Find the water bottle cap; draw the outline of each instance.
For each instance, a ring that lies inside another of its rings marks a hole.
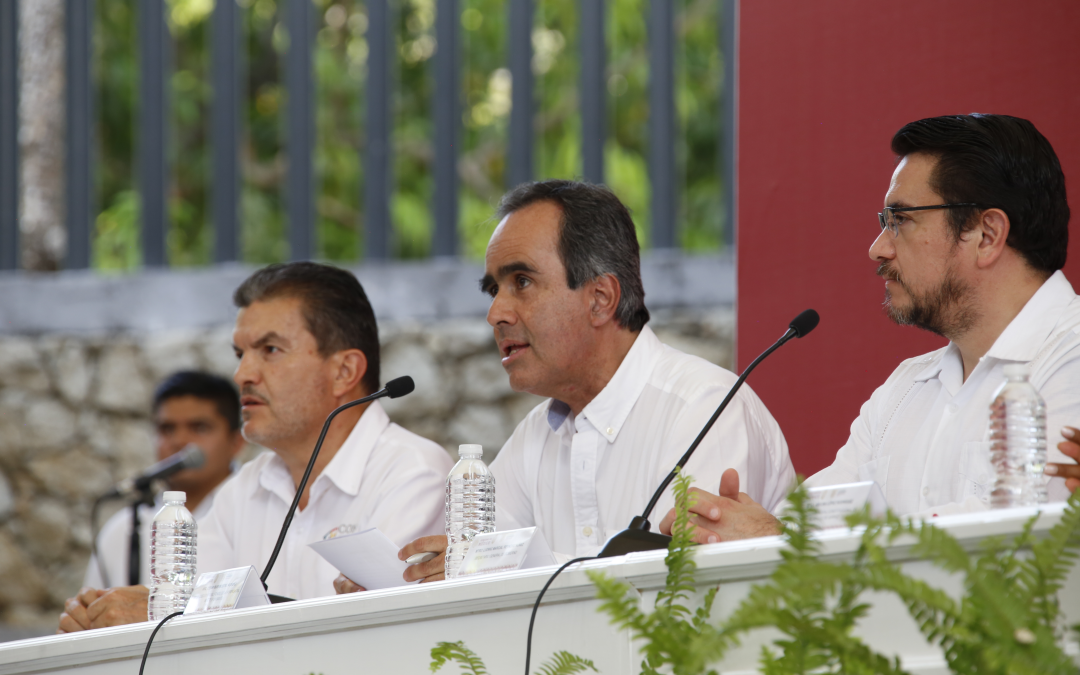
[[[461,444],[459,447],[459,458],[466,457],[477,457],[482,456],[483,452],[482,444]]]
[[[1028,363],[1010,363],[1003,366],[1003,372],[1006,377],[1010,379],[1016,379],[1030,376],[1030,371]]]
[[[164,491],[163,498],[164,502],[178,501],[183,503],[186,502],[186,492],[182,491]]]

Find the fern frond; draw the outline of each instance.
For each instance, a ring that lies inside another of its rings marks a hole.
[[[591,660],[582,658],[568,652],[560,650],[537,671],[539,675],[572,675],[583,672],[588,669],[594,672],[599,672]]]
[[[694,589],[693,583],[696,564],[693,558],[694,552],[694,544],[692,538],[693,529],[690,525],[690,509],[696,501],[696,496],[690,492],[691,477],[679,469],[674,482],[673,491],[676,507],[676,519],[672,526],[672,536],[665,561],[668,572],[665,587],[657,594],[656,609],[672,616],[682,617],[691,614],[683,603],[688,600]]]
[[[487,675],[487,670],[482,660],[461,641],[457,642],[439,642],[431,651],[432,662],[430,666],[431,672],[436,672],[449,662],[455,662],[459,665],[461,673],[471,673],[471,675]]]

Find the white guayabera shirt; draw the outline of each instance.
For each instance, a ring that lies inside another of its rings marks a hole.
[[[444,482],[453,464],[447,452],[440,446],[392,423],[378,401],[371,403],[324,471],[311,481],[308,505],[295,515],[281,551],[267,582],[269,592],[299,600],[335,594],[333,583],[339,572],[307,545],[314,541],[377,527],[396,544],[404,545],[421,536],[443,533]],[[295,493],[295,484],[282,459],[268,451],[248,464],[221,489],[208,516],[199,523],[198,564],[199,573],[252,565],[261,576]]]
[[[737,379],[731,372],[665,345],[645,326],[608,385],[574,418],[566,404],[553,399],[539,405],[521,422],[491,465],[496,481],[497,529],[539,526],[553,552],[576,556],[596,555],[608,538],[625,528],[644,509],[656,488],[684,453]],[[794,484],[795,476],[785,440],[775,420],[749,387],[742,387],[685,467],[695,486],[716,494],[723,470],[737,468],[741,478],[740,488],[769,510],[781,503]],[[650,517],[654,529],[675,503],[669,486]]]
[[[1071,462],[1056,448],[1063,425],[1080,425],[1080,300],[1061,271],[1055,272],[1026,304],[964,381],[961,354],[953,343],[937,351],[903,362],[861,408],[860,416],[853,422],[849,439],[839,451],[833,464],[809,478],[806,485],[816,487],[871,479],[880,484],[889,507],[901,515],[933,516],[987,509],[994,479],[989,452],[989,406],[993,394],[1004,381],[1003,366],[1009,363],[1030,363],[1031,381],[1047,403],[1047,433],[1050,462]],[[1052,478],[1048,486],[1050,501],[1064,501],[1069,495],[1062,478]]]

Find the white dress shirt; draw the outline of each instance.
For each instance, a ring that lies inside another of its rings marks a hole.
[[[300,600],[334,594],[333,582],[339,572],[307,545],[313,541],[376,527],[399,546],[420,537],[444,532],[444,483],[453,462],[442,447],[391,422],[378,401],[371,403],[324,471],[311,481],[307,507],[296,513],[268,582],[269,592]],[[276,543],[281,526],[297,489],[285,463],[273,452],[265,452],[248,464],[223,488],[206,520],[199,525],[198,566],[199,573],[252,565],[261,576]]]
[[[539,526],[553,552],[575,556],[596,555],[608,538],[626,528],[634,516],[641,514],[655,490],[702,429],[737,378],[729,371],[661,343],[646,325],[606,387],[575,417],[566,404],[553,399],[540,404],[520,423],[491,466],[496,482],[497,529]],[[749,387],[742,387],[685,467],[695,486],[716,493],[722,472],[730,467],[739,470],[742,490],[769,509],[780,503],[793,486],[795,476],[785,440],[775,420]],[[654,529],[675,503],[669,486],[650,517]]]
[[[111,517],[100,530],[96,541],[97,557],[91,556],[86,572],[83,585],[98,589],[128,585],[128,567],[131,526],[131,506],[126,506]],[[151,528],[153,519],[163,504],[162,496],[158,495],[153,506],[143,505],[139,507],[140,555],[140,583],[147,586],[149,579]],[[198,523],[208,514],[217,493],[228,478],[206,496],[191,513]],[[103,565],[99,564],[98,557],[103,561]]]
[[[1031,381],[1046,401],[1048,450],[1051,462],[1071,462],[1056,447],[1063,426],[1080,424],[1080,300],[1060,270],[1045,282],[993,344],[964,382],[961,353],[953,343],[937,351],[904,361],[862,407],[859,417],[853,422],[849,439],[839,451],[833,464],[808,479],[807,486],[823,486],[871,479],[880,484],[889,507],[900,515],[934,516],[987,509],[995,475],[990,464],[989,405],[996,390],[1004,383],[1003,366],[1008,363],[1030,363]],[[1050,501],[1067,500],[1068,491],[1062,478],[1052,478],[1048,486]]]

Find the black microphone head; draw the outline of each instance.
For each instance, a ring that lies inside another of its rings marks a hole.
[[[397,398],[408,394],[414,391],[415,387],[413,379],[408,376],[402,376],[386,383],[385,389],[389,398]]]
[[[201,448],[193,444],[188,444],[181,452],[183,457],[182,464],[184,469],[201,468],[205,463],[205,453]]]
[[[800,338],[803,337],[813,330],[818,324],[820,319],[819,315],[814,309],[807,309],[801,313],[789,324],[789,328],[795,331],[795,335]]]

